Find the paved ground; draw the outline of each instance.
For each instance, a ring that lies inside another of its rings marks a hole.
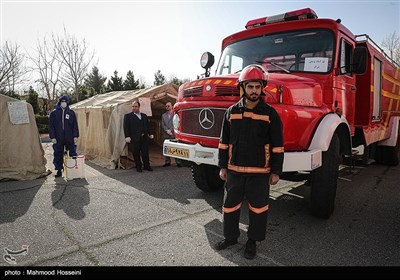
[[[327,221],[310,216],[308,210],[308,187],[299,182],[300,187],[284,182],[272,190],[271,210],[267,231],[267,240],[259,245],[257,258],[252,261],[243,258],[247,227],[246,206],[242,208],[240,243],[227,250],[218,253],[212,246],[222,238],[222,222],[221,209],[223,192],[203,193],[194,186],[189,168],[161,167],[163,160],[155,147],[151,154],[154,172],[137,173],[134,169],[122,170],[111,170],[86,162],[86,178],[67,181],[62,178],[54,178],[54,174],[31,181],[0,182],[0,248],[3,252],[0,267],[4,268],[14,265],[18,267],[33,266],[37,269],[44,266],[99,267],[122,266],[126,267],[183,266],[352,266],[398,266],[400,258],[399,242],[400,236],[400,204],[398,176],[400,167],[390,167],[375,165],[342,170],[338,188],[335,214]],[[51,170],[52,151],[50,143],[44,143],[48,165]],[[22,250],[19,254],[12,255],[15,263],[11,264],[5,249],[15,252]]]
[[[218,254],[213,256],[213,261],[208,258],[208,253],[215,251],[209,246],[208,238],[212,238],[212,244],[222,236],[214,233],[204,234],[208,227],[209,220],[204,215],[208,212],[215,212],[215,222],[220,218],[220,213],[214,210],[213,205],[221,205],[222,200],[221,195],[205,194],[199,191],[194,192],[189,168],[179,168],[174,165],[163,169],[164,159],[161,155],[161,147],[152,147],[151,149],[151,163],[154,168],[153,172],[138,173],[133,169],[121,170],[112,170],[100,167],[88,162],[85,167],[86,178],[67,181],[63,178],[55,178],[54,173],[46,177],[30,181],[13,181],[0,183],[1,194],[0,239],[0,246],[14,251],[19,250],[25,245],[29,247],[27,255],[15,256],[17,266],[28,266],[32,265],[47,266],[61,265],[76,266],[143,266],[208,265],[212,262],[229,265],[230,261],[225,259]],[[53,171],[51,143],[43,143],[48,168]],[[0,266],[6,266],[10,264],[2,260]],[[182,254],[182,246],[187,247]],[[193,217],[197,222],[190,221]],[[220,227],[219,222],[214,225]]]

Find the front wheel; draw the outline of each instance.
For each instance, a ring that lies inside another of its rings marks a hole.
[[[330,217],[333,212],[336,194],[339,165],[339,148],[340,140],[336,132],[333,136],[328,150],[322,153],[322,166],[311,172],[311,187],[310,200],[311,212],[314,216],[327,219]]]
[[[197,187],[203,191],[208,192],[213,192],[218,190],[222,188],[224,184],[224,181],[220,179],[219,175],[219,171],[220,169],[216,166],[209,165],[205,164],[198,165],[193,163],[192,168],[192,176],[195,183]]]

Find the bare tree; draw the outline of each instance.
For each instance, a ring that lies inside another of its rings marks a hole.
[[[40,85],[45,92],[48,100],[53,100],[57,99],[57,92],[60,81],[60,75],[62,68],[62,64],[57,59],[57,50],[52,39],[49,43],[45,37],[41,43],[38,39],[37,48],[36,47],[37,52],[35,57],[30,57],[30,58],[34,65],[33,69],[38,73],[39,79],[36,80]]]
[[[14,92],[16,85],[22,82],[23,77],[26,73],[26,70],[23,64],[24,59],[24,55],[20,53],[18,45],[14,44],[14,45],[6,41],[4,45],[0,49],[0,90],[3,91]]]
[[[398,48],[397,48],[394,55],[395,59],[395,60],[399,66],[400,64],[400,47]]]
[[[64,27],[64,37],[53,37],[53,42],[57,50],[57,56],[60,62],[64,64],[65,68],[63,68],[61,82],[65,87],[67,91],[72,89],[75,100],[78,101],[80,100],[80,88],[83,84],[86,76],[88,72],[89,67],[94,57],[94,52],[90,52],[87,45],[85,40],[80,41],[75,37],[67,33],[66,29]]]
[[[400,65],[400,38],[396,31],[394,31],[394,32],[390,34],[383,40],[382,44],[382,48],[384,48],[388,53],[391,58]]]
[[[173,83],[177,85],[178,87],[183,84],[190,81],[190,79],[188,78],[183,79],[179,79],[175,74],[171,74],[167,80],[169,83]]]

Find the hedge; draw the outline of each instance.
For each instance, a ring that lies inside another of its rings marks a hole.
[[[36,123],[40,134],[41,133],[48,133],[49,129],[49,116],[47,116],[35,115]]]

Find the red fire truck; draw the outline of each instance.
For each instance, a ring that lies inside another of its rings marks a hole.
[[[357,147],[363,147],[362,159],[366,162],[375,161],[382,164],[395,165],[399,164],[400,80],[400,69],[367,34],[354,36],[339,20],[319,19],[312,9],[306,8],[278,15],[265,17],[248,21],[244,30],[227,37],[222,41],[222,52],[214,77],[209,77],[209,70],[215,60],[211,53],[203,53],[201,63],[206,70],[205,77],[180,85],[177,102],[174,107],[174,124],[176,139],[164,142],[163,154],[179,159],[191,167],[194,181],[197,187],[204,191],[212,191],[223,187],[223,181],[219,178],[218,157],[218,145],[224,111],[240,99],[237,81],[240,71],[249,64],[261,64],[269,73],[270,80],[265,88],[265,101],[275,108],[282,120],[284,128],[284,174],[310,174],[310,207],[313,215],[329,219],[334,209],[339,166],[343,158],[353,157]]]

